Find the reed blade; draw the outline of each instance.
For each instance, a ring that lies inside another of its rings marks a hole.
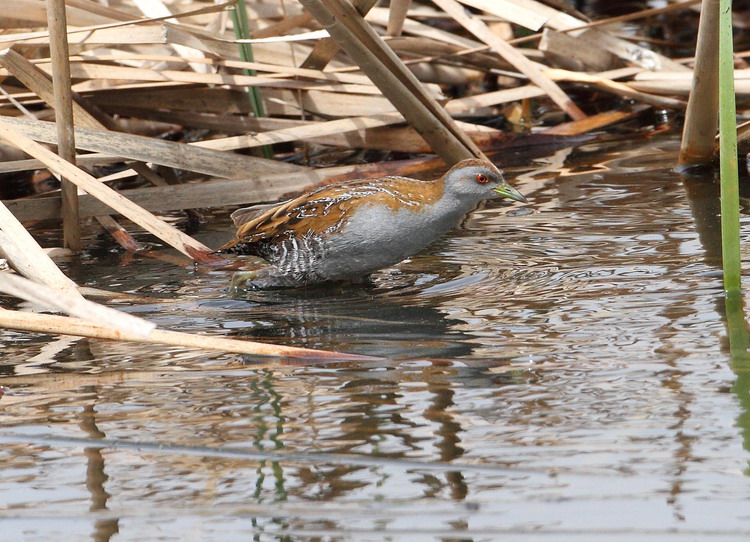
[[[724,279],[724,287],[727,292],[739,292],[741,285],[740,236],[739,227],[739,201],[735,95],[734,90],[734,72],[731,0],[720,0],[719,66],[719,80],[720,90],[719,94],[720,112],[719,118],[720,140],[721,209],[722,247]]]

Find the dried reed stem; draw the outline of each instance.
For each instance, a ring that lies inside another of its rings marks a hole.
[[[400,36],[403,28],[404,22],[406,18],[411,4],[411,0],[391,0],[390,7],[389,18],[387,28],[386,35],[390,37],[395,37]]]
[[[1,272],[0,277],[0,291],[5,293],[45,307],[54,309],[92,322],[107,322],[108,326],[118,329],[122,332],[145,337],[155,329],[156,325],[143,319],[82,298],[78,293],[72,294],[55,289],[38,282],[32,281],[8,272]]]
[[[60,291],[79,296],[75,283],[63,274],[34,239],[2,202],[0,202],[0,251],[17,271],[26,277]]]
[[[692,87],[689,97],[678,161],[678,165],[688,165],[711,162],[713,158],[719,111],[719,86],[718,82],[719,64],[719,0],[705,0],[702,5],[697,39],[695,67],[693,72]]]
[[[492,32],[487,25],[477,18],[470,16],[459,3],[454,0],[431,0],[473,34],[476,36],[528,77],[532,82],[542,88],[553,101],[574,120],[584,119],[586,115],[566,94],[533,63],[514,47]]]
[[[67,35],[67,26],[64,0],[47,0],[47,17],[50,34],[50,41],[54,95],[54,105],[58,136],[58,155],[73,164],[75,160],[75,142],[72,105],[70,71]],[[77,187],[63,177],[61,179],[64,246],[75,251],[80,251],[82,247],[79,220]]]
[[[330,351],[293,347],[218,337],[199,335],[155,329],[146,336],[121,331],[115,328],[99,323],[95,323],[77,318],[0,309],[0,327],[40,333],[69,335],[102,339],[177,346],[260,356],[273,356],[277,357],[339,360],[376,359],[371,357],[339,353]]]
[[[137,223],[181,252],[198,261],[206,263],[221,260],[207,247],[166,223],[149,212],[136,205],[114,190],[99,182],[93,177],[56,155],[15,129],[4,121],[0,121],[0,136],[11,144],[44,162],[50,170],[69,179],[92,196],[107,204],[111,208]]]
[[[422,84],[364,20],[358,12],[345,0],[300,0],[303,4],[381,90],[411,125],[417,130],[444,161],[451,164],[472,156],[481,157],[483,153],[455,124],[452,119],[438,103],[431,97]]]
[[[52,83],[46,73],[19,54],[10,49],[0,52],[0,62],[28,88],[43,100],[54,107],[56,100],[56,93]],[[111,234],[115,241],[127,250],[137,250],[141,245],[110,216],[98,216],[96,218],[105,230]],[[88,127],[106,129],[103,123],[79,103],[81,99],[69,92],[71,98],[70,109],[72,116],[70,126],[74,128],[75,123]],[[133,165],[134,169],[149,179],[151,171],[146,164],[138,163]],[[104,113],[97,111],[99,117],[110,125],[115,125],[114,121]],[[61,195],[63,220],[67,216],[65,203],[66,194],[64,190]],[[75,211],[80,221],[80,202],[76,192],[76,202]],[[72,149],[73,155],[69,162],[76,164],[75,149]],[[58,121],[58,142],[60,137],[60,125]],[[64,181],[67,186],[71,181]],[[59,144],[58,150],[64,148]],[[73,139],[75,134],[73,129]]]

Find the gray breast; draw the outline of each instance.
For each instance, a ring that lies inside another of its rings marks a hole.
[[[476,202],[462,202],[455,198],[444,197],[433,205],[405,207],[394,210],[385,205],[360,205],[341,223],[341,227],[331,234],[311,235],[289,239],[275,246],[271,260],[273,265],[269,272],[273,282],[282,285],[301,285],[330,280],[357,280],[377,270],[397,263],[417,253],[457,224]]]
[[[349,219],[337,235],[323,242],[324,247],[317,265],[318,272],[329,280],[340,278],[349,278],[366,275],[378,269],[392,265],[415,254],[452,228],[461,220],[465,213],[463,209],[445,207],[439,202],[431,206],[424,207],[419,210],[404,208],[395,211],[385,206],[361,206]]]

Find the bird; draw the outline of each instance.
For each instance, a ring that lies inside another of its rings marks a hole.
[[[437,180],[420,180],[402,176],[390,176],[360,179],[322,186],[291,200],[279,203],[253,206],[236,210],[230,216],[238,228],[234,239],[217,249],[221,253],[259,256],[270,264],[257,270],[237,272],[231,281],[234,287],[270,288],[281,287],[301,287],[327,282],[364,282],[375,271],[395,264],[415,254],[459,224],[466,215],[484,200],[498,197],[526,203],[526,198],[506,181],[498,168],[490,162],[475,157],[458,162]]]

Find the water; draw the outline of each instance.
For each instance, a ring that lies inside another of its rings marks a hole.
[[[121,260],[104,238],[91,240],[92,251],[66,268],[77,282],[154,299],[109,303],[170,329],[231,336],[384,357],[379,360],[308,365],[176,348],[2,332],[1,431],[0,441],[0,521],[8,540],[374,540],[418,541],[551,540],[746,540],[750,533],[748,447],[750,424],[747,375],[729,356],[719,269],[716,186],[702,179],[684,182],[671,170],[676,150],[675,138],[666,136],[642,142],[630,141],[568,148],[515,173],[529,206],[493,202],[471,216],[463,228],[408,261],[377,274],[373,285],[255,293],[243,300],[226,297],[227,272],[149,259]],[[215,247],[229,227],[225,221],[201,235]]]

